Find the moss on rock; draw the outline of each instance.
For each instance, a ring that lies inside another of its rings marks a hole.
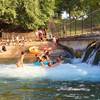
[[[76,50],[75,53],[75,57],[77,58],[81,58],[83,54],[83,51],[81,50]]]

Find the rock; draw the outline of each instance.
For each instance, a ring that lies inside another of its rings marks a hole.
[[[91,63],[91,64],[96,65],[98,65],[100,61],[100,42],[95,42],[95,41],[91,43],[87,46],[85,54],[83,58],[82,62],[85,62],[94,56],[94,58],[92,62]]]
[[[100,60],[100,49],[99,49],[96,54],[95,58],[93,62],[93,65],[98,65]]]
[[[75,54],[73,48],[71,48],[67,46],[65,46],[61,44],[58,45],[61,47],[63,47],[61,48],[65,50],[65,56],[69,58],[74,58],[75,56]]]
[[[96,42],[93,42],[89,44],[86,49],[85,54],[83,58],[82,62],[86,62],[89,56],[95,48],[96,46]]]

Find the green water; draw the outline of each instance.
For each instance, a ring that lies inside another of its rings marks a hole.
[[[6,81],[0,82],[0,100],[100,100],[100,84],[98,83],[79,82],[73,82],[61,81],[57,81],[41,80],[43,81],[35,80],[37,81],[27,80],[28,81],[24,80],[23,81],[15,80],[6,80],[8,79],[4,80]]]
[[[0,78],[0,100],[100,100],[100,83],[87,82],[73,81],[56,81],[40,79],[23,79],[7,78]],[[10,62],[7,60],[3,60],[0,62],[8,64],[7,62]],[[13,64],[15,61],[14,59]]]

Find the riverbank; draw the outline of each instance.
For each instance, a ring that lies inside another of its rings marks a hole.
[[[44,46],[48,47],[52,47],[54,50],[56,48],[55,44],[51,41],[26,41],[22,44],[14,45],[13,43],[9,45],[6,45],[7,51],[5,52],[0,52],[0,59],[5,58],[18,58],[20,56],[20,52],[28,49],[29,47],[33,46],[42,47],[46,47]],[[71,48],[75,51],[81,51],[79,50],[84,51],[88,44],[90,44],[90,43],[94,41],[90,39],[88,39],[88,40],[84,38],[84,40],[76,40],[78,39],[74,40],[73,39],[69,40],[60,40],[59,43],[60,44],[67,47]],[[31,58],[34,56],[32,54],[29,54],[25,55],[25,58]]]
[[[28,48],[32,46],[43,47],[52,47],[54,49],[57,47],[50,41],[42,41],[44,42],[39,41],[35,41],[33,42],[28,42],[23,45],[7,45],[6,47],[7,51],[1,52],[0,53],[0,59],[4,58],[2,59],[7,58],[9,59],[12,58],[10,59],[14,58],[18,58],[20,56],[20,52],[23,51],[28,50]],[[27,54],[26,56],[25,54],[25,58],[31,58],[35,55],[31,54]]]

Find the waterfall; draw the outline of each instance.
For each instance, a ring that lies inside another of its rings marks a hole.
[[[92,64],[96,55],[97,51],[98,50],[93,50],[91,54],[89,56],[86,62],[89,64]]]

